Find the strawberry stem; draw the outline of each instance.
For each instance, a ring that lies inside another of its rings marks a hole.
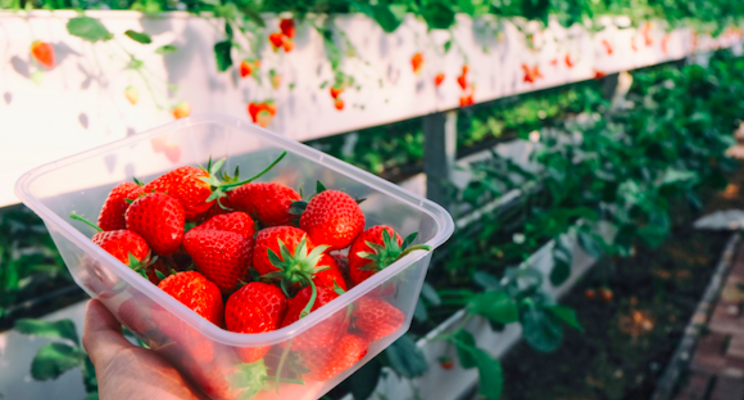
[[[403,251],[397,259],[400,259],[412,252],[417,250],[430,251],[431,249],[432,248],[428,245],[423,244],[421,245],[412,246]]]
[[[259,178],[268,172],[286,156],[287,152],[283,151],[280,156],[276,159],[268,166],[263,170],[256,175],[248,179],[243,181],[226,184],[221,186],[222,190],[226,192],[244,184],[249,183]]]
[[[306,317],[310,313],[315,302],[317,297],[317,288],[315,284],[311,278],[309,281],[312,289],[312,292],[311,297],[307,304],[300,314],[299,319]]]
[[[103,231],[100,227],[84,218],[84,217],[78,215],[73,212],[70,213],[70,218],[84,223],[93,228],[99,232]]]
[[[276,385],[276,389],[277,395],[279,392],[279,384],[282,380],[281,375],[284,364],[289,354],[292,342],[293,339],[290,339],[287,344],[282,354],[278,365],[276,374],[275,379]]]

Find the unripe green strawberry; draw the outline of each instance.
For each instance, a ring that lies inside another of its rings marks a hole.
[[[155,253],[164,256],[172,255],[179,247],[183,238],[185,219],[184,209],[180,203],[169,195],[161,193],[151,193],[137,199],[130,205],[125,214],[127,229],[139,234],[148,244]]]
[[[373,297],[367,296],[359,299],[352,314],[352,319],[354,327],[361,332],[361,336],[372,342],[394,333],[403,325],[405,318],[404,313],[386,301]]]
[[[246,280],[251,263],[254,241],[234,232],[211,230],[191,230],[184,235],[183,245],[186,251],[192,258],[197,269],[218,286],[223,293],[231,293],[236,290],[240,282]]]
[[[416,250],[430,250],[429,245],[422,245],[410,246],[417,234],[411,234],[404,241],[390,226],[378,225],[366,230],[356,238],[350,249],[348,258],[349,262],[349,274],[353,285],[357,285],[409,253]]]
[[[342,309],[301,334],[294,338],[291,345],[291,350],[309,350],[329,347],[335,343],[347,330],[349,323],[349,319],[346,314],[346,309]],[[289,326],[305,316],[337,298],[340,295],[332,289],[322,286],[317,286],[317,297],[310,310],[306,309],[308,304],[311,300],[312,294],[312,287],[308,286],[301,290],[294,298],[290,299],[286,316],[284,317],[281,327]]]
[[[346,247],[363,231],[365,223],[365,217],[356,200],[344,192],[332,190],[324,190],[311,198],[300,218],[300,227],[306,231],[316,245],[329,245],[329,250],[342,249]]]
[[[245,333],[262,333],[276,330],[279,326],[286,313],[288,304],[287,299],[281,289],[274,285],[260,282],[250,282],[231,295],[227,301],[225,309],[225,321],[226,327],[230,332]],[[264,357],[271,347],[240,348],[237,352],[244,363],[252,363]]]
[[[369,344],[367,340],[359,336],[352,334],[346,334],[331,347],[306,351],[302,352],[303,364],[310,372],[302,376],[308,380],[317,381],[327,381],[356,364],[367,354]]]
[[[125,199],[135,199],[140,190],[140,186],[133,182],[122,182],[113,188],[105,200],[98,218],[98,225],[102,230],[107,231],[117,230],[126,228],[125,213],[130,204]]]
[[[194,271],[186,271],[177,273],[166,278],[159,283],[158,287],[183,304],[201,316],[218,326],[222,326],[223,318],[223,302],[222,295],[216,284],[208,280],[201,273]]]
[[[223,202],[226,206],[249,213],[260,221],[266,226],[273,226],[288,225],[295,216],[289,212],[292,207],[292,203],[301,200],[301,196],[291,188],[276,182],[257,182],[242,185],[228,192],[228,198]]]

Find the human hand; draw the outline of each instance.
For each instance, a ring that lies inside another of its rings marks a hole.
[[[121,325],[99,300],[91,299],[87,305],[82,342],[96,370],[99,396],[101,400],[153,399],[164,400],[210,400],[191,384],[168,362],[153,351],[133,345],[122,334]]]

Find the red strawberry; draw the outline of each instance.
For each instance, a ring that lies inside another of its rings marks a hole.
[[[266,110],[261,110],[263,111],[259,112],[256,118],[256,123],[260,126],[264,128],[268,127],[268,126],[273,118],[272,114],[268,111]]]
[[[346,279],[342,271],[339,267],[334,258],[326,254],[322,254],[316,266],[316,269],[322,269],[318,272],[315,272],[313,280],[317,286],[325,286],[334,289],[338,287],[345,293],[348,289]]]
[[[166,193],[180,202],[185,210],[186,221],[192,221],[198,218],[207,212],[210,208],[214,206],[214,200],[206,201],[212,194],[211,185],[201,178],[210,178],[210,173],[200,168],[188,166],[178,168],[159,177],[145,186],[143,190],[146,194],[154,191],[160,193]]]
[[[364,229],[365,221],[364,214],[355,200],[344,192],[333,190],[323,190],[310,200],[300,218],[300,227],[305,230],[316,245],[328,245],[330,250],[346,248]]]
[[[334,106],[337,110],[342,111],[345,105],[344,101],[341,99],[336,99],[334,102]]]
[[[129,205],[126,199],[135,199],[141,190],[140,186],[133,182],[122,182],[113,188],[106,198],[98,218],[98,226],[105,231],[109,231],[126,229],[125,212]]]
[[[184,235],[183,246],[192,258],[197,269],[212,282],[216,283],[220,290],[225,293],[232,293],[241,281],[247,278],[252,256],[253,246],[253,239],[245,237],[233,232],[212,230],[191,230]]]
[[[248,239],[253,239],[256,232],[255,223],[253,219],[246,212],[237,211],[232,213],[219,214],[212,217],[205,222],[191,229],[191,231],[206,230],[215,230],[233,232],[238,234]]]
[[[125,214],[127,229],[139,234],[157,254],[164,256],[172,255],[178,248],[182,242],[185,222],[185,213],[182,205],[172,197],[163,193],[152,193],[138,199],[131,204]]]
[[[225,319],[226,327],[230,332],[245,333],[262,333],[276,330],[282,322],[287,310],[287,298],[277,286],[260,282],[251,282],[232,294],[227,301],[225,308]],[[242,361],[246,363],[252,363],[264,357],[271,347],[266,347],[240,348],[238,352]]]
[[[303,352],[303,358],[304,366],[310,370],[304,377],[310,380],[317,381],[326,381],[332,378],[351,367],[361,360],[367,354],[368,348],[368,342],[363,338],[353,334],[345,334],[339,341],[329,348],[325,348]]]
[[[171,265],[171,261],[166,259],[168,257],[157,257],[157,259],[153,262],[148,265],[145,271],[147,277],[152,283],[157,285],[161,281],[171,273],[173,269]]]
[[[225,196],[227,191],[256,179],[264,174],[283,158],[286,153],[282,153],[279,157],[260,173],[246,180],[238,182],[237,169],[235,176],[230,177],[220,172],[225,159],[221,159],[214,163],[210,160],[206,168],[200,168],[188,166],[178,168],[163,175],[146,185],[143,190],[146,193],[156,192],[166,193],[175,198],[183,205],[187,221],[193,221],[207,215],[210,208],[218,206],[215,201]]]
[[[249,183],[238,187],[228,192],[228,198],[223,202],[226,206],[249,213],[260,221],[266,226],[272,226],[287,225],[295,216],[289,212],[293,202],[301,200],[301,196],[291,188],[276,182]]]
[[[256,246],[254,251],[253,268],[264,277],[279,281],[285,291],[290,288],[298,290],[310,284],[311,279],[318,286],[327,286],[331,289],[335,288],[334,282],[344,289],[343,277],[333,259],[323,254],[327,246],[315,246],[305,232],[298,228],[286,226],[268,228],[260,231],[256,238]]]
[[[565,58],[565,62],[568,68],[572,68],[574,64],[571,58],[570,54],[566,54]]]
[[[269,41],[271,42],[272,46],[275,51],[283,45],[284,36],[281,32],[277,32],[269,35]]]
[[[352,313],[352,317],[355,326],[369,342],[373,342],[394,333],[403,325],[405,318],[404,313],[386,301],[373,297],[366,296],[359,299],[356,307]]]
[[[420,74],[422,70],[424,62],[424,59],[422,53],[416,53],[411,57],[411,62],[414,74]]]
[[[441,85],[445,78],[445,74],[444,73],[440,73],[436,75],[435,78],[434,82],[436,87],[438,87]]]
[[[344,88],[343,87],[339,87],[333,86],[330,89],[330,94],[333,99],[337,99],[339,95],[343,92]]]
[[[280,270],[272,264],[269,258],[269,251],[280,256],[281,253],[279,242],[280,240],[288,250],[290,254],[294,254],[298,244],[304,239],[306,248],[308,252],[312,251],[316,246],[303,230],[292,226],[277,226],[260,230],[256,236],[256,246],[253,252],[253,267],[259,274],[263,275]]]
[[[430,250],[430,246],[424,245],[409,246],[415,238],[417,233],[409,235],[404,242],[390,226],[378,225],[368,229],[358,236],[352,245],[349,254],[349,274],[353,284],[357,285],[376,273],[382,270],[410,252],[417,250]]]
[[[290,39],[294,37],[295,33],[295,24],[293,19],[289,18],[287,19],[282,19],[279,26],[280,26],[281,32]]]
[[[457,81],[460,86],[463,89],[461,90],[466,90],[468,85],[466,79],[465,74],[458,76]]]
[[[328,317],[316,325],[302,333],[293,339],[291,343],[291,349],[300,351],[327,348],[334,344],[346,331],[348,327],[349,321],[346,315],[346,310],[342,309]],[[308,305],[312,296],[312,286],[308,286],[303,289],[293,298],[289,300],[287,313],[282,322],[281,328],[288,326],[340,296],[332,289],[321,286],[317,287],[317,296],[315,301],[312,306],[308,309]]]
[[[139,272],[144,274],[144,264],[149,257],[149,248],[146,242],[140,235],[128,230],[116,230],[112,231],[104,231],[96,233],[92,238],[92,241],[126,265]]]
[[[286,37],[284,39],[283,37],[283,42],[282,44],[285,51],[287,53],[291,52],[294,48],[295,46],[295,42],[292,40]]]
[[[176,119],[179,119],[188,117],[191,113],[191,107],[189,103],[187,102],[180,102],[172,111],[172,113]]]
[[[195,271],[187,271],[175,274],[168,277],[159,283],[158,287],[183,304],[201,316],[218,326],[222,326],[223,316],[223,301],[221,292],[215,283],[211,282],[201,274]]]
[[[252,69],[248,62],[245,60],[243,60],[240,65],[240,76],[244,78],[252,74]]]
[[[34,41],[31,46],[31,53],[34,58],[38,62],[49,70],[55,66],[55,55],[54,50],[51,44],[45,42],[39,41]]]

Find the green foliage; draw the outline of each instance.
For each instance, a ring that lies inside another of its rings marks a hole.
[[[150,36],[146,33],[134,32],[136,31],[131,30],[127,30],[126,32],[125,30],[125,35],[129,37],[131,39],[142,44],[148,44],[152,42],[152,40]]]
[[[223,72],[233,65],[232,57],[231,55],[232,43],[228,40],[219,42],[214,45],[214,50],[217,66],[218,72]]]
[[[384,356],[391,368],[399,375],[408,378],[412,378],[421,376],[428,370],[428,364],[425,357],[421,351],[416,345],[416,343],[410,335],[406,334],[388,347],[384,352]]]
[[[68,339],[74,344],[79,344],[78,336],[74,324],[71,320],[63,320],[56,322],[50,322],[33,319],[20,319],[15,322],[14,329],[25,334],[49,338],[57,338]]]
[[[74,284],[63,261],[43,223],[34,213],[24,206],[19,205],[10,207],[0,210],[0,319],[12,313],[16,304],[31,299],[44,293],[56,285]]]
[[[15,329],[21,333],[55,339],[62,339],[67,342],[52,341],[41,347],[32,361],[31,368],[31,374],[34,380],[41,381],[56,379],[68,370],[78,367],[82,370],[83,383],[88,394],[85,399],[90,400],[98,399],[98,386],[94,367],[87,354],[79,342],[78,335],[74,323],[69,319],[53,322],[31,319],[21,319],[16,322]]]
[[[66,26],[69,34],[83,39],[90,42],[105,41],[109,40],[113,38],[113,34],[109,32],[99,20],[92,18],[83,16],[81,17],[76,17],[69,20]]]

